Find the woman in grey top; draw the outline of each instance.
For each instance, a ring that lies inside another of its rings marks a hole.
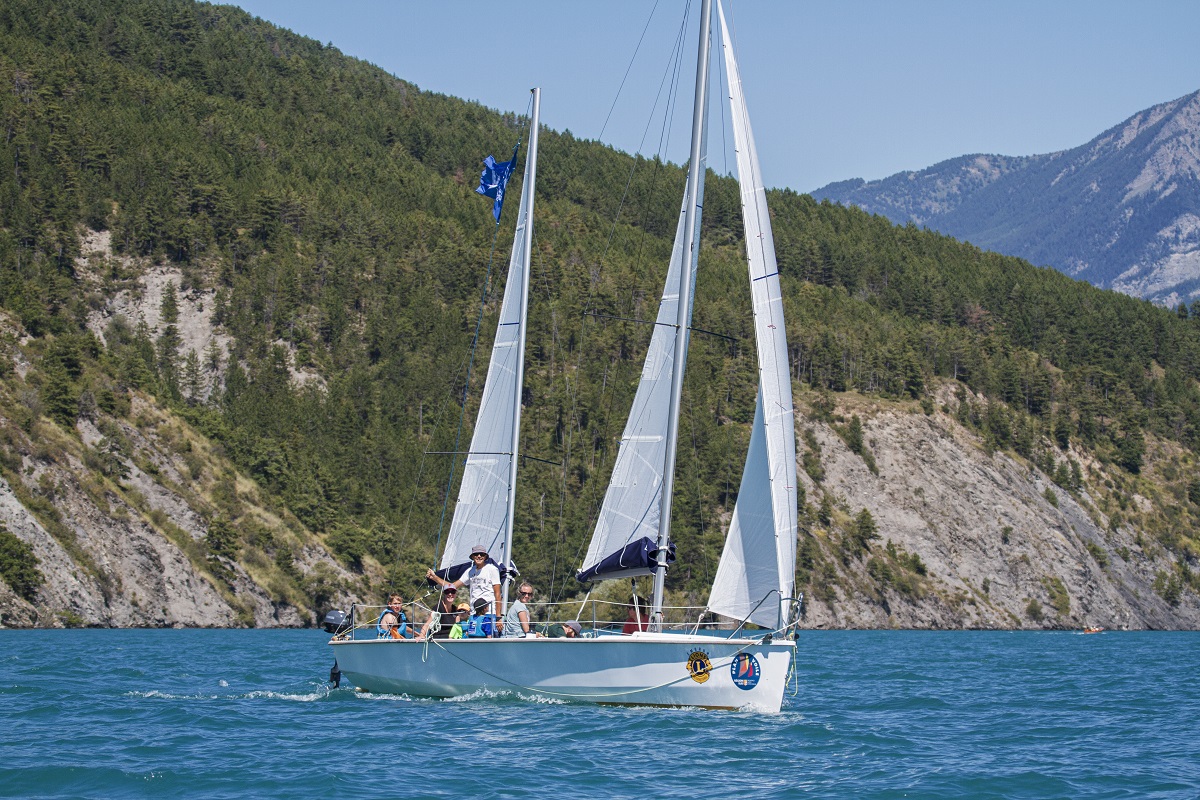
[[[533,587],[527,583],[522,583],[518,588],[518,599],[510,605],[504,618],[503,637],[508,638],[521,638],[532,632],[529,610],[526,605],[526,601],[531,601],[534,593]]]

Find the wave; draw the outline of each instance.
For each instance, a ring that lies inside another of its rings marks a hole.
[[[205,701],[270,699],[294,702],[314,702],[329,698],[331,690],[326,687],[310,692],[293,692],[269,690],[256,690],[243,693],[219,694],[196,693],[192,694],[180,694],[155,690],[125,692],[124,697],[140,697],[151,699]],[[229,685],[222,681],[223,686]]]

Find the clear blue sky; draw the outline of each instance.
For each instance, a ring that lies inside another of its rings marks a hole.
[[[874,179],[968,153],[1037,154],[1078,146],[1140,110],[1200,90],[1200,3],[1193,0],[910,0],[726,0],[765,178],[770,185],[809,191],[836,180],[858,177]],[[274,23],[368,61],[425,89],[478,101],[497,110],[524,112],[531,86],[543,88],[543,124],[632,152],[657,153],[664,121],[650,113],[687,0],[652,0],[353,0],[240,0],[233,4]],[[674,162],[686,160],[691,81],[687,77],[665,155]],[[709,166],[725,171],[720,119],[712,118]],[[694,72],[695,33],[688,31],[683,72]],[[604,125],[627,68],[631,70],[611,119]],[[502,151],[504,143],[481,143],[481,149]]]

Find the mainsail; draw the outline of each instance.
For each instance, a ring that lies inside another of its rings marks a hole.
[[[766,196],[738,72],[723,12],[718,3],[731,103],[737,167],[741,192],[760,381],[750,444],[739,495],[708,607],[722,615],[774,628],[793,594],[797,512],[794,421],[781,293]],[[652,574],[656,560],[672,399],[671,385],[678,314],[680,275],[685,256],[685,198],[656,324],[632,410],[623,433],[616,463],[584,565],[578,575],[582,581]],[[694,278],[696,252],[692,248],[690,264]],[[704,170],[700,168],[699,188],[702,199]],[[704,153],[704,130],[700,131],[700,152]],[[691,320],[691,296],[685,318]],[[699,219],[694,226],[698,242]]]
[[[679,272],[684,262],[683,252],[685,209],[681,209],[675,240],[657,316],[633,405],[620,441],[617,457],[587,555],[577,576],[582,581],[612,579],[651,574],[660,516],[661,494],[676,330]]]
[[[441,570],[468,564],[471,547],[481,544],[507,568],[510,554],[513,503],[520,422],[522,381],[528,299],[530,252],[534,203],[540,93],[535,88],[529,151],[526,161],[520,205],[505,290],[481,402],[446,545],[440,560]]]
[[[780,284],[765,191],[737,65],[722,6],[717,1],[729,89],[738,178],[740,186],[760,380],[750,445],[739,493],[709,601],[709,609],[722,615],[772,628],[785,624],[789,600],[793,596],[797,523],[797,480],[793,405]]]
[[[605,580],[653,574],[657,560],[665,469],[668,456],[675,354],[681,351],[686,365],[686,342],[692,314],[698,247],[687,244],[699,242],[706,164],[706,117],[701,116],[697,169],[690,169],[688,174],[696,176],[696,190],[693,197],[689,181],[684,188],[684,198],[655,326],[629,417],[621,439],[613,471],[586,557],[576,577],[581,581]],[[690,271],[689,289],[681,327],[679,302],[682,270],[686,262]],[[694,201],[692,237],[686,229],[690,199]],[[684,337],[684,348],[677,348],[677,332]],[[668,561],[673,561],[674,546],[668,544]]]

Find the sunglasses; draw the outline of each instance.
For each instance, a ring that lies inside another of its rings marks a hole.
[[[518,596],[525,597],[531,597],[533,594],[533,592],[520,592],[519,591]]]

